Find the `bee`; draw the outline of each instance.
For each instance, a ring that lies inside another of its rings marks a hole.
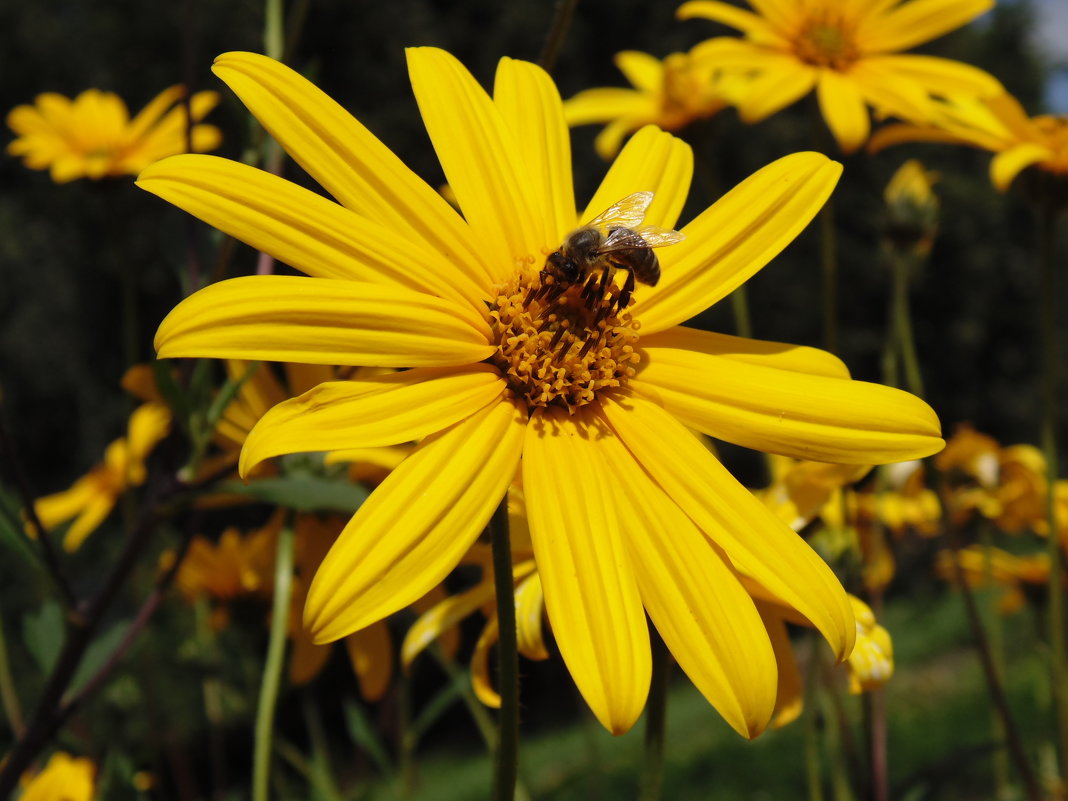
[[[583,298],[591,299],[598,295],[603,297],[615,269],[622,269],[629,273],[619,296],[619,307],[625,307],[628,303],[636,281],[654,287],[660,279],[660,263],[653,249],[677,243],[685,238],[679,231],[641,225],[654,196],[654,192],[646,191],[631,194],[611,206],[587,224],[569,233],[560,248],[548,256],[541,274],[543,281],[551,275],[554,284],[553,297],[559,296],[569,286],[584,283]]]

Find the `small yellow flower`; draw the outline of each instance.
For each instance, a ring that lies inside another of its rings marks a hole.
[[[98,179],[126,174],[135,175],[156,160],[188,150],[185,107],[180,103],[184,90],[178,85],[163,91],[131,120],[125,102],[114,93],[91,89],[84,91],[73,100],[55,93],[38,94],[34,105],[20,105],[7,114],[7,124],[18,136],[6,149],[10,155],[22,157],[24,164],[31,169],[49,169],[53,182],[62,183],[84,177]],[[206,152],[218,146],[222,136],[216,126],[195,124],[192,129],[192,149],[196,152]],[[215,92],[198,92],[190,100],[193,122],[198,123],[219,101]]]
[[[74,520],[66,534],[63,545],[67,551],[74,551],[105,519],[114,507],[118,499],[127,489],[143,484],[147,476],[145,460],[152,449],[168,432],[171,420],[170,410],[160,403],[149,402],[138,407],[130,417],[127,436],[115,440],[107,446],[103,462],[77,481],[67,490],[39,498],[34,505],[36,513],[45,529],[51,529],[69,520]]]
[[[869,106],[890,114],[924,117],[932,113],[933,97],[955,94],[990,95],[1002,90],[997,80],[979,69],[954,61],[930,56],[900,53],[958,28],[994,6],[993,0],[884,0],[857,2],[850,0],[797,0],[793,2],[749,1],[756,13],[716,0],[690,0],[678,9],[680,19],[706,18],[740,30],[744,37],[719,37],[702,44],[702,59],[721,68],[759,73],[737,104],[743,121],[756,123],[815,90],[822,114],[843,152],[850,153],[865,143],[870,132]]]
[[[715,334],[680,325],[745,281],[792,240],[828,198],[842,168],[818,153],[795,154],[767,166],[681,229],[686,239],[662,250],[660,281],[624,297],[627,271],[591,273],[587,282],[559,283],[543,272],[547,258],[579,227],[622,199],[648,192],[643,224],[674,229],[692,178],[692,153],[686,144],[649,125],[630,138],[584,211],[575,206],[567,126],[557,89],[542,69],[503,58],[491,97],[455,58],[433,47],[408,50],[409,72],[421,113],[462,215],[338,105],[295,72],[265,57],[240,52],[221,55],[213,68],[337,202],[249,166],[208,156],[176,155],[143,172],[138,184],[303,272],[306,276],[248,276],[211,285],[182,302],[162,323],[155,342],[162,358],[198,356],[403,368],[400,373],[327,383],[273,408],[257,424],[242,449],[241,470],[283,453],[420,443],[358,510],[325,558],[309,588],[304,620],[316,642],[329,642],[365,628],[424,596],[450,573],[477,540],[519,469],[522,473],[533,549],[556,642],[576,684],[603,725],[615,734],[628,730],[643,709],[651,673],[647,612],[683,669],[737,731],[755,737],[772,717],[776,683],[773,651],[743,575],[813,622],[843,661],[852,650],[856,627],[841,584],[813,551],[735,480],[689,429],[750,447],[810,458],[866,463],[916,458],[942,448],[938,420],[928,405],[902,391],[851,380],[842,362],[824,352]]]
[[[998,190],[1004,192],[1022,171],[1033,166],[1039,171],[1063,179],[1068,176],[1068,117],[1053,115],[1029,117],[1017,99],[1004,91],[993,97],[981,98],[956,94],[943,99],[934,100],[926,114],[918,115],[906,109],[889,113],[907,121],[882,127],[872,136],[870,147],[873,151],[904,142],[937,142],[966,145],[996,153],[990,164],[990,179]]]
[[[886,224],[884,232],[887,245],[896,250],[925,257],[930,251],[938,225],[939,201],[932,189],[937,175],[926,170],[919,161],[910,158],[893,175],[884,192],[884,199],[886,206]]]
[[[857,628],[857,639],[856,646],[848,661],[849,675],[849,691],[855,695],[881,687],[893,676],[894,667],[892,642],[888,631],[876,622],[874,614],[868,605],[854,596],[850,595],[850,601],[853,607]]]
[[[32,777],[23,777],[23,789],[18,801],[93,801],[96,768],[93,762],[86,758],[73,757],[63,752],[56,752],[50,758],[44,769]]]
[[[565,118],[571,127],[595,123],[608,123],[595,140],[596,149],[601,158],[609,159],[617,154],[624,138],[647,124],[653,124],[664,130],[676,132],[696,120],[712,116],[730,104],[729,98],[740,91],[745,82],[745,77],[736,73],[726,73],[704,65],[697,50],[686,53],[672,53],[662,61],[646,53],[634,51],[622,51],[615,56],[615,64],[635,88],[631,89],[609,87],[589,89],[581,92],[564,103]]]
[[[943,550],[936,555],[935,569],[938,575],[946,581],[954,582],[958,581],[958,572],[954,562],[959,564],[961,574],[968,587],[978,588],[994,586],[1002,590],[997,607],[1002,615],[1013,614],[1025,605],[1028,591],[1034,589],[1041,590],[1048,586],[1049,576],[1049,554],[1041,553],[1025,556],[1013,555],[999,548],[974,545],[957,551]]]

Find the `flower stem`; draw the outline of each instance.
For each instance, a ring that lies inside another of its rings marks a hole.
[[[924,387],[916,352],[908,300],[908,295],[910,275],[914,262],[909,256],[896,252],[893,258],[893,309],[895,336],[898,353],[903,367],[907,390],[920,397],[924,397]]]
[[[268,787],[270,771],[274,717],[284,659],[292,584],[294,553],[294,531],[292,526],[287,524],[280,529],[277,542],[271,626],[266,662],[264,668],[258,704],[254,738],[252,801],[268,801]]]
[[[838,271],[837,248],[833,199],[829,199],[819,212],[820,228],[820,254],[822,286],[823,332],[824,349],[832,353],[837,353],[838,347]]]
[[[5,634],[0,620],[0,700],[14,736],[19,738],[23,729],[22,717],[16,688],[14,684],[7,653]]]
[[[664,769],[664,750],[666,727],[666,712],[669,680],[672,662],[670,653],[659,634],[653,629],[651,633],[652,659],[652,682],[646,709],[644,748],[644,761],[639,801],[660,801]]]
[[[518,658],[513,573],[508,524],[507,493],[494,513],[490,526],[496,599],[499,630],[498,655],[498,680],[501,702],[492,794],[493,801],[513,801],[518,771]]]
[[[553,20],[538,60],[538,64],[551,74],[570,27],[578,0],[557,0]]]
[[[1055,240],[1057,208],[1048,199],[1039,210],[1040,307],[1042,366],[1042,449],[1046,464],[1046,514],[1048,525],[1049,582],[1048,619],[1053,694],[1059,739],[1060,772],[1063,777],[1068,771],[1068,675],[1065,668],[1063,565],[1056,514],[1055,489],[1058,472],[1057,427],[1057,371],[1058,365],[1056,312]]]
[[[806,672],[804,706],[802,716],[808,801],[824,801],[822,773],[822,765],[819,738],[820,719],[819,698],[818,644],[813,633],[808,638],[809,663]]]
[[[730,295],[731,306],[737,335],[744,338],[752,338],[752,327],[746,286],[744,284],[737,287]]]

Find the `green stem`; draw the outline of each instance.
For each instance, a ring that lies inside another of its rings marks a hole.
[[[10,724],[12,732],[16,738],[21,736],[23,728],[23,721],[16,689],[11,672],[7,652],[5,634],[0,620],[0,696],[5,714]]]
[[[578,0],[557,0],[553,20],[543,48],[538,60],[538,64],[551,74],[555,66],[556,60],[565,40],[572,21]]]
[[[279,690],[284,659],[290,608],[294,557],[294,531],[291,525],[286,524],[279,533],[277,544],[271,626],[266,662],[264,668],[257,710],[254,739],[252,801],[268,801],[268,787],[270,774],[274,715]]]
[[[265,0],[265,12],[264,45],[265,55],[279,61],[283,55],[285,44],[283,14],[283,0]]]
[[[737,335],[746,338],[752,338],[752,327],[746,286],[742,284],[735,289],[730,295],[731,304]]]
[[[833,354],[838,352],[838,261],[833,199],[829,199],[819,212],[820,230],[820,254],[822,283],[823,337],[824,348]]]
[[[909,308],[908,296],[910,275],[914,262],[905,254],[895,253],[893,260],[894,286],[893,296],[894,310],[894,327],[896,332],[897,348],[904,371],[907,390],[920,397],[924,397],[924,388],[916,352]]]
[[[498,653],[498,678],[501,703],[493,785],[493,801],[514,801],[518,769],[518,657],[512,562],[508,525],[507,498],[506,494],[494,514],[490,524],[496,600],[499,630]]]
[[[1060,770],[1063,777],[1068,771],[1068,678],[1065,667],[1063,563],[1056,517],[1055,488],[1058,470],[1057,427],[1057,371],[1058,365],[1056,313],[1055,239],[1057,210],[1051,201],[1046,201],[1039,211],[1040,301],[1042,368],[1042,447],[1047,470],[1046,512],[1048,527],[1047,543],[1050,564],[1049,579],[1049,606],[1048,617],[1053,695],[1059,739]]]
[[[1004,683],[1004,640],[1002,622],[997,609],[996,593],[988,592],[987,617],[992,664],[1000,680]],[[1002,800],[1011,798],[1013,794],[1010,786],[1008,756],[1004,749],[998,749],[993,755],[992,765],[997,799]],[[991,589],[995,586],[993,567],[992,550],[994,546],[990,521],[983,519],[979,525],[979,540],[984,552],[984,586]],[[1006,733],[999,717],[993,711],[991,724],[995,738],[999,741],[1005,740]]]
[[[819,718],[820,712],[818,708],[819,692],[818,649],[819,645],[814,633],[808,637],[809,664],[806,671],[804,708],[802,713],[803,723],[804,745],[808,801],[823,801],[824,797],[823,791],[822,772],[819,738]]]
[[[651,633],[652,657],[652,681],[646,711],[643,772],[639,797],[640,801],[660,801],[664,770],[664,753],[666,726],[666,712],[669,680],[672,662],[670,653],[659,634],[654,629]]]
[[[205,716],[207,720],[209,760],[212,790],[211,796],[217,799],[222,798],[226,785],[226,770],[225,747],[222,734],[223,718],[222,685],[215,672],[219,663],[219,652],[215,634],[210,625],[210,602],[205,596],[197,597],[194,607],[195,629],[198,648],[211,665],[212,673],[202,678],[202,688]]]

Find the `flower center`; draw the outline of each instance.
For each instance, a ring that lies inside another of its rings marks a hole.
[[[532,406],[561,405],[570,411],[594,401],[601,390],[620,387],[634,376],[639,359],[635,346],[639,324],[626,310],[632,298],[616,284],[607,270],[592,274],[584,281],[568,285],[528,268],[500,287],[498,295],[491,305],[491,315],[497,340],[497,351],[490,359],[501,371],[513,392]]]
[[[855,62],[859,56],[859,52],[847,27],[842,20],[833,20],[822,17],[808,20],[802,27],[795,41],[795,52],[800,59],[816,66],[830,67],[836,70],[845,70]]]

